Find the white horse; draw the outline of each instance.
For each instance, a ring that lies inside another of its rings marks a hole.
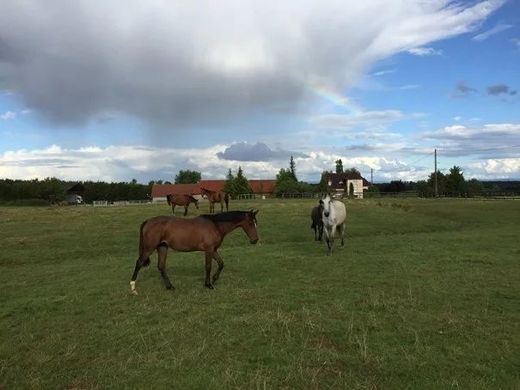
[[[324,226],[324,230],[327,244],[329,249],[328,254],[331,255],[336,230],[339,230],[341,239],[341,245],[344,246],[344,236],[346,225],[346,208],[343,202],[332,199],[327,193],[320,201],[320,203],[323,207],[323,211],[322,218]]]

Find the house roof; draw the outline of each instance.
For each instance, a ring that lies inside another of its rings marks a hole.
[[[276,180],[248,180],[250,186],[254,194],[255,193],[273,193],[275,188]]]
[[[198,184],[200,188],[204,188],[213,191],[222,191],[224,188],[226,180],[200,180]]]
[[[200,194],[200,187],[198,183],[193,184],[154,184],[152,188],[152,195],[151,193],[152,198],[165,197],[170,194],[174,194],[178,195],[187,194],[191,195]]]
[[[76,184],[67,189],[66,192],[68,194],[82,194],[85,192],[85,188],[83,184],[79,183],[76,183]]]
[[[347,172],[345,173],[324,173],[326,180],[331,182],[330,187],[333,188],[344,188],[348,180],[363,180],[363,186],[368,186],[371,184],[359,174],[354,172]]]
[[[201,193],[201,188],[205,188],[214,191],[223,191],[226,180],[202,180],[195,184],[153,184],[151,198],[165,197],[169,194],[185,194],[196,195]],[[276,181],[274,180],[248,180],[250,187],[254,193],[273,193]]]

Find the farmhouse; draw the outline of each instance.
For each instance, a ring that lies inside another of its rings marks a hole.
[[[358,173],[354,172],[334,173],[326,172],[323,175],[329,192],[341,195],[348,195],[352,194],[352,196],[362,199],[364,190],[368,189],[369,182]]]
[[[83,197],[85,192],[85,188],[83,184],[79,183],[77,183],[66,190],[66,199],[67,203],[72,204],[79,204],[83,203]]]
[[[226,181],[224,180],[201,180],[197,183],[193,184],[154,184],[152,188],[152,202],[166,202],[166,196],[169,194],[189,194],[199,199],[202,197],[201,192],[201,188],[208,189],[214,191],[223,191]],[[274,180],[248,180],[250,187],[255,195],[261,195],[270,196],[274,193],[274,189],[276,181]]]

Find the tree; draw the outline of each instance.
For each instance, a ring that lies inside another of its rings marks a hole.
[[[344,173],[355,175],[359,175],[360,177],[360,171],[355,168],[349,168],[344,171]]]
[[[446,177],[446,191],[448,195],[455,196],[462,196],[465,192],[465,180],[461,168],[457,166],[453,166],[449,171],[449,173]]]
[[[438,193],[440,195],[445,195],[446,193],[446,175],[444,175],[441,171],[437,171],[437,175]],[[435,171],[430,174],[427,184],[431,187],[432,192],[432,196],[434,195],[435,175]]]
[[[185,170],[180,170],[178,174],[175,177],[175,184],[193,184],[199,182],[201,179],[201,173],[197,171]]]
[[[300,188],[299,189],[299,184],[294,178],[292,172],[288,169],[281,168],[276,178],[275,191],[276,195],[280,195],[284,193],[294,193],[299,192]]]
[[[291,175],[294,180],[294,181],[298,182],[296,175],[296,171],[294,159],[292,155],[291,154],[290,160],[290,164],[289,171]]]
[[[247,194],[252,193],[252,191],[249,185],[247,178],[244,176],[242,168],[239,166],[237,173],[237,175],[234,179],[233,184],[235,194]]]
[[[230,168],[227,175],[226,180],[224,187],[224,191],[229,194],[233,196],[237,193],[236,192],[234,186],[234,176],[233,176],[231,168]]]
[[[339,174],[344,172],[343,168],[343,164],[341,159],[339,159],[335,161],[336,165],[336,173]]]
[[[468,195],[470,197],[482,195],[482,193],[484,188],[483,184],[478,180],[476,179],[472,179],[467,182],[466,183],[466,191]]]

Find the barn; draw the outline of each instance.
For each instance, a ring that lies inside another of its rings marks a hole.
[[[197,183],[193,184],[154,184],[152,188],[152,202],[166,202],[166,196],[169,194],[189,194],[199,199],[202,197],[201,192],[201,188],[205,188],[214,191],[223,191],[226,181],[224,180],[201,180]],[[274,192],[275,180],[254,180],[248,180],[250,186],[254,194],[257,195],[271,196]]]

